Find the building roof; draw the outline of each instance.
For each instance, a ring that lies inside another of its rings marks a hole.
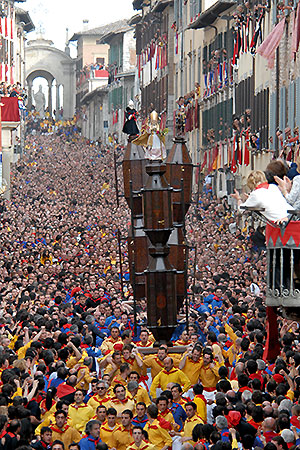
[[[116,32],[114,31],[121,32],[118,30],[123,30],[124,27],[129,27],[129,26],[126,19],[123,19],[118,21],[111,23],[98,27],[92,29],[86,30],[80,32],[74,33],[70,40],[71,41],[76,41],[82,36],[97,36],[101,37],[111,32]]]
[[[106,84],[106,86],[102,86],[97,88],[92,91],[85,94],[81,100],[81,104],[87,104],[93,97],[98,96],[103,96],[107,94],[109,90],[109,88]]]
[[[134,28],[130,25],[129,24],[127,19],[124,24],[124,25],[117,29],[113,30],[109,30],[109,32],[108,32],[100,38],[100,43],[103,44],[109,44],[112,38],[117,35],[126,33],[126,32],[131,30]]]
[[[19,23],[23,22],[24,24],[24,30],[27,32],[33,31],[35,28],[35,27],[28,11],[26,11],[19,7],[15,7],[15,11],[17,19],[18,24]]]

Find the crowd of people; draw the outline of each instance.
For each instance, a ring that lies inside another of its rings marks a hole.
[[[222,450],[263,448],[267,450],[297,449],[300,441],[300,421],[299,330],[298,323],[280,319],[281,354],[274,361],[263,361],[266,338],[265,274],[266,270],[263,229],[254,230],[251,226],[238,226],[235,213],[226,201],[216,199],[210,192],[200,194],[198,205],[195,201],[187,214],[186,229],[189,246],[188,289],[190,306],[188,327],[181,317],[173,337],[174,348],[156,344],[147,324],[147,302],[142,299],[137,305],[138,332],[134,335],[133,292],[128,275],[128,253],[126,239],[130,216],[124,197],[117,206],[113,172],[113,149],[94,145],[73,132],[69,135],[60,134],[28,135],[25,155],[14,167],[12,177],[12,200],[1,204],[0,249],[0,450],[50,450],[168,450]],[[121,190],[123,149],[117,148],[117,171]],[[118,233],[120,231],[123,274],[123,293],[121,287]],[[147,355],[140,348],[153,347],[153,352]],[[185,347],[181,353],[176,351],[177,346]]]
[[[46,135],[50,135],[54,134],[59,135],[64,134],[68,138],[75,134],[79,131],[78,126],[78,119],[76,113],[71,120],[63,120],[63,109],[59,110],[57,115],[54,109],[52,117],[48,109],[48,107],[45,113],[45,117],[40,118],[38,114],[35,110],[27,111],[26,122],[26,134],[40,135],[41,134]]]

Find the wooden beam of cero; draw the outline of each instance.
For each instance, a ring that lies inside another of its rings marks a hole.
[[[135,348],[139,351],[138,352],[144,355],[155,354],[157,354],[159,347],[137,347]],[[189,346],[176,346],[172,347],[168,347],[168,354],[177,353],[184,353],[187,351],[188,347]]]

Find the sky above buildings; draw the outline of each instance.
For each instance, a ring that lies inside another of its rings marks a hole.
[[[54,42],[55,46],[63,50],[65,46],[66,38],[66,28],[69,28],[69,39],[75,32],[83,30],[83,20],[89,20],[88,28],[93,28],[99,26],[125,18],[128,18],[137,13],[132,7],[132,0],[52,0],[48,2],[45,0],[27,0],[21,7],[28,10],[37,30],[29,34],[28,39],[34,39],[42,31],[46,39],[50,39]],[[72,56],[76,56],[76,43],[71,44],[71,48]]]

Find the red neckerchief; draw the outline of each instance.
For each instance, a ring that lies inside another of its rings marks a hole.
[[[263,182],[265,183],[262,183],[256,186],[255,190],[260,189],[262,188],[267,189],[269,188],[269,184],[267,182]]]
[[[160,367],[164,367],[162,362],[156,357],[155,358],[156,363],[157,362]]]
[[[128,401],[129,400],[127,396],[124,400],[121,400],[116,398],[112,398],[111,402],[112,401],[114,403],[120,403],[124,404],[128,402]]]
[[[40,440],[40,442],[42,446],[42,447],[46,449],[51,448],[52,443],[50,444],[46,444],[44,441]]]
[[[194,398],[198,398],[202,400],[205,404],[207,404],[207,400],[206,399],[202,394],[199,394],[194,397]]]
[[[106,397],[102,398],[97,395],[99,394],[95,394],[90,398],[92,398],[96,401],[101,404],[110,401],[110,398]]]
[[[136,346],[141,347],[150,347],[152,345],[151,341],[147,341],[147,343],[145,345],[141,343],[143,342],[139,341],[136,343]]]
[[[108,424],[106,420],[102,425],[101,427],[101,431],[102,430],[109,432],[114,432],[121,428],[120,425],[116,424],[115,425],[111,430],[111,428],[107,428],[108,426]]]
[[[16,435],[15,434],[11,432],[7,432],[8,435],[12,438],[16,438]]]
[[[127,364],[133,365],[133,364],[135,360],[135,358],[131,358],[127,359],[124,358],[124,362],[129,363]]]
[[[56,425],[52,424],[54,425],[50,425],[50,427],[52,430],[53,431],[58,433],[62,433],[61,434],[65,432],[65,430],[66,432],[69,427],[70,429],[70,426],[66,424],[64,426],[62,429],[59,429]]]
[[[71,404],[73,405],[69,405],[76,409],[83,408],[89,406],[86,404],[82,404],[78,405],[75,403]]]
[[[163,371],[163,373],[167,374],[168,375],[172,374],[177,372],[177,370],[178,369],[174,368],[172,369],[169,371],[168,372],[165,368]]]
[[[90,441],[94,442],[95,446],[96,449],[98,443],[100,440],[100,438],[96,439],[92,438],[93,437],[88,436],[88,441]]]
[[[159,414],[164,417],[168,414],[169,414],[170,410],[168,409],[167,408],[164,412],[160,412]]]

